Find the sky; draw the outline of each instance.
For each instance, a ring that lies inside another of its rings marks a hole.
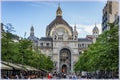
[[[35,36],[39,38],[44,37],[45,37],[46,30],[46,26],[50,24],[56,17],[56,11],[58,6],[59,0],[57,1],[2,1],[1,4],[1,19],[2,23],[7,24],[7,23],[11,23],[13,25],[15,32],[11,32],[23,38],[26,31],[26,38],[29,37],[30,33],[30,29],[33,24]],[[102,11],[106,3],[106,0],[99,1],[95,0],[97,1],[60,1],[60,6],[62,10],[62,14],[63,18],[67,23],[73,27],[76,23],[76,27],[78,32],[78,36],[79,38],[83,38],[87,36],[85,35],[90,35],[92,34],[92,30],[95,26],[95,23],[98,28],[99,28],[101,34],[102,13]]]

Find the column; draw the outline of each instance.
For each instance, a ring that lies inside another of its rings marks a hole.
[[[73,72],[73,56],[71,52],[71,72]]]
[[[57,67],[58,65],[57,71],[60,72],[60,68],[59,70],[60,66],[59,68],[60,64],[60,53],[58,51],[58,62]]]

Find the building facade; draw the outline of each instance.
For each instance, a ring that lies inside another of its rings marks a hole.
[[[104,8],[103,9],[102,23],[102,32],[107,31],[105,30],[110,30],[110,27],[106,24],[110,23],[114,23],[119,24],[119,2],[117,1],[107,1],[107,2]]]
[[[36,49],[40,50],[40,51],[48,56],[50,56],[54,63],[55,67],[55,69],[54,70],[58,72],[63,72],[68,73],[72,71],[73,71],[73,67],[74,65],[78,60],[80,53],[82,53],[82,51],[87,49],[89,45],[93,43],[93,39],[97,37],[99,34],[99,31],[97,27],[95,26],[93,30],[93,35],[90,35],[89,39],[88,37],[84,38],[78,38],[78,33],[76,29],[76,25],[75,24],[74,29],[64,20],[62,15],[62,11],[59,5],[58,8],[56,12],[56,17],[46,28],[46,37],[41,37],[40,39],[34,36],[34,30],[33,26],[31,27],[30,32],[31,32],[29,37],[28,38],[28,39],[33,41],[33,46],[34,44],[33,48]],[[98,32],[96,32],[97,30]]]

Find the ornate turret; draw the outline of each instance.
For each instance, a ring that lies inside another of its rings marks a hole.
[[[74,38],[72,39],[77,40],[78,36],[78,33],[76,29],[76,24],[74,27],[74,33],[73,31]]]
[[[99,32],[99,30],[97,26],[96,27],[96,22],[95,24],[95,28],[94,26],[92,33],[93,31],[93,43],[97,42],[96,41],[96,38],[98,38]]]
[[[60,3],[59,2],[58,8],[56,12],[56,16],[62,16],[62,11],[60,7]]]
[[[74,27],[74,33],[77,34],[78,34],[77,30],[76,29],[76,24]]]
[[[95,27],[93,29],[93,35],[97,35],[98,37],[99,33],[99,30],[97,26],[96,27],[96,23],[95,22]]]
[[[30,29],[30,36],[28,38],[29,40],[37,42],[38,38],[34,36],[34,29],[33,24]]]

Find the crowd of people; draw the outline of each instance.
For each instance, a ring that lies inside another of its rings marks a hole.
[[[27,75],[25,76],[21,74],[19,75],[20,74],[13,75],[9,75],[9,76],[5,74],[4,74],[0,77],[3,79],[34,79],[38,77],[37,75]]]
[[[27,80],[34,79],[70,79],[74,80],[79,79],[101,79],[104,78],[102,79],[106,78],[104,79],[108,78],[103,76],[104,77],[101,77],[95,73],[94,74],[82,72],[83,73],[70,73],[56,72],[52,73],[50,72],[42,74],[44,73],[27,73],[27,74],[23,72],[18,73],[18,72],[14,74],[12,74],[2,73],[1,76],[2,79],[29,79]],[[109,78],[111,78],[110,76]]]
[[[91,72],[86,72],[82,71],[84,72],[79,73],[81,72],[77,73],[61,73],[63,72],[59,73],[54,72],[56,73],[49,73],[47,78],[50,79],[73,79],[71,80],[80,79],[117,79],[118,77],[118,75],[117,75],[114,77],[112,77],[112,75],[110,73],[98,72],[89,73]]]
[[[80,77],[76,77],[78,76],[74,73],[68,73],[70,74],[63,73],[59,73],[55,72],[52,74],[53,73],[48,73],[47,78],[50,79],[78,79]]]
[[[2,73],[1,76],[2,79],[29,79],[27,80],[32,79],[36,79],[41,78],[41,79],[46,76],[46,74],[40,73],[23,73],[25,72],[15,73],[15,72],[11,74],[9,73]]]

